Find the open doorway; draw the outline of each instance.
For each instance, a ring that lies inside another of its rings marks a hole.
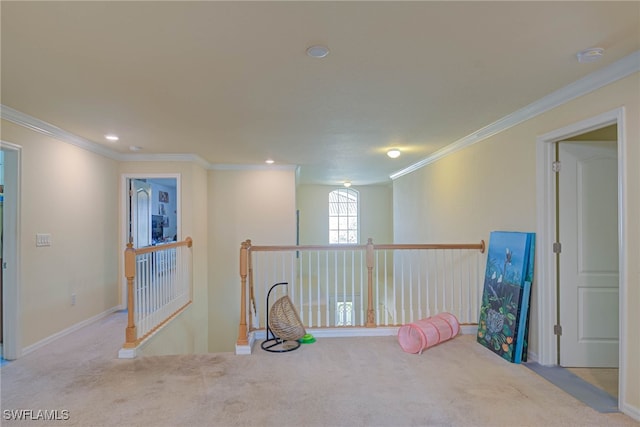
[[[560,330],[558,337],[558,363],[586,381],[617,398],[618,394],[619,330],[618,191],[617,126],[612,125],[556,142],[557,218],[557,241],[562,244],[557,254],[558,323]]]
[[[622,189],[624,172],[622,154],[626,149],[622,131],[623,109],[618,109],[555,131],[538,138],[538,191],[538,269],[538,360],[540,364],[581,368],[574,373],[600,388],[605,388],[601,378],[594,378],[592,367],[618,370],[608,372],[607,388],[611,390],[610,377],[612,372],[615,376],[618,402],[623,401],[625,371],[624,340],[618,340],[626,328],[623,302],[626,293],[624,277],[625,254],[624,249],[624,223],[621,219],[625,202]],[[572,205],[580,209],[587,207],[594,210],[588,213],[573,211],[566,215]],[[604,346],[606,355],[594,346]],[[612,249],[603,249],[604,240]],[[607,251],[605,257],[597,254],[603,250]],[[591,159],[606,159],[602,164]],[[608,170],[604,176],[598,176],[604,169]],[[586,140],[606,141],[590,143]],[[572,282],[570,288],[566,288],[567,283]],[[597,216],[606,216],[606,221]]]
[[[181,239],[180,224],[180,174],[129,174],[123,176],[122,186],[123,190],[123,242],[132,243],[134,248],[159,245],[176,241]],[[126,281],[123,277],[121,287],[122,305],[126,307]]]
[[[18,314],[19,306],[19,247],[18,232],[20,225],[19,205],[20,183],[20,165],[21,147],[3,141],[0,145],[2,156],[2,214],[1,222],[2,248],[2,289],[1,294],[2,320],[1,324],[2,332],[2,358],[9,360],[17,359],[20,355],[19,330],[19,318]]]

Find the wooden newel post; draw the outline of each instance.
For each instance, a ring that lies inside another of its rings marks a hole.
[[[137,332],[134,317],[135,306],[134,295],[134,282],[136,271],[136,252],[131,242],[127,244],[127,248],[125,251],[125,275],[127,282],[127,294],[128,324],[126,330],[126,341],[123,346],[126,348],[133,348],[136,346],[137,336]]]
[[[367,318],[366,327],[376,327],[375,316],[373,305],[373,278],[374,256],[374,248],[373,243],[371,238],[369,238],[367,244],[366,253],[367,273],[368,295],[368,301]]]
[[[247,317],[246,314],[246,290],[248,266],[248,252],[249,244],[247,240],[241,244],[240,253],[240,266],[241,288],[240,323],[238,332],[237,345],[248,345]]]
[[[249,253],[247,257],[248,271],[248,276],[247,278],[249,294],[249,324],[249,330],[253,330],[260,325],[254,325],[253,322],[254,322],[253,315],[256,311],[255,303],[254,288],[253,277],[252,258]],[[246,242],[248,248],[251,248],[251,241],[249,238]]]

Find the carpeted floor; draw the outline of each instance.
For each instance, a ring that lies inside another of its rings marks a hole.
[[[252,356],[238,356],[228,353],[150,357],[121,361],[115,357],[124,337],[125,317],[118,313],[0,368],[2,426],[335,426],[638,426],[637,422],[620,413],[603,414],[593,410],[522,365],[510,364],[476,343],[474,336],[459,336],[417,355],[403,353],[394,337],[324,338],[286,354],[267,353],[256,346]],[[6,413],[19,409],[68,411],[68,419],[57,421],[16,421],[7,419]]]

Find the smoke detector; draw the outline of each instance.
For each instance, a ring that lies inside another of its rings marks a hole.
[[[603,57],[604,53],[604,48],[588,48],[577,53],[578,62],[583,63],[587,63],[594,62],[599,60]]]

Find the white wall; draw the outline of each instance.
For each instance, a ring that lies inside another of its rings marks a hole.
[[[2,120],[2,140],[22,146],[20,226],[19,235],[21,248],[20,319],[21,329],[19,339],[23,348],[31,347],[54,334],[61,332],[85,320],[109,311],[118,304],[118,162]],[[51,233],[52,245],[48,247],[36,247],[36,233]],[[72,294],[76,294],[76,304],[72,306]]]
[[[419,240],[453,242],[487,240],[491,230],[509,230],[536,231],[536,137],[622,106],[626,108],[626,127],[624,131],[627,142],[627,152],[624,160],[626,173],[623,182],[627,204],[624,214],[628,236],[625,251],[628,257],[627,271],[622,273],[628,277],[626,307],[626,335],[620,337],[626,347],[627,373],[624,405],[640,414],[640,341],[637,330],[640,323],[640,193],[640,96],[640,73],[635,74],[572,101],[402,177],[394,181],[394,233],[397,244]],[[531,305],[530,339],[531,351],[537,352],[537,339],[538,303],[534,286]]]
[[[214,170],[209,172],[208,201],[209,255],[209,348],[211,352],[233,351],[237,336],[240,317],[240,296],[239,253],[241,242],[251,238],[254,245],[295,245],[295,174],[293,170],[264,170],[252,171]]]
[[[393,243],[393,224],[392,189],[391,185],[372,185],[368,186],[353,186],[352,188],[358,191],[360,207],[359,215],[360,223],[360,244],[366,244],[368,238],[372,238],[374,243]],[[340,188],[339,186],[311,185],[299,185],[297,189],[297,208],[300,212],[300,245],[328,245],[328,205],[329,193],[334,190]]]

